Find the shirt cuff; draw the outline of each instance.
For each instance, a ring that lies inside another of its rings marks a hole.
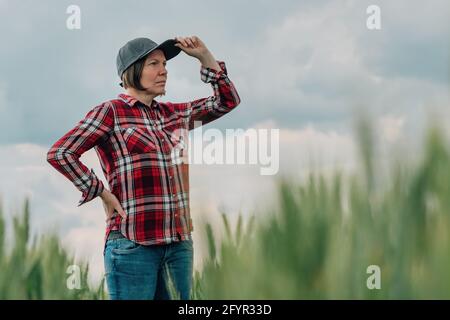
[[[91,180],[90,186],[84,191],[80,200],[79,201],[78,206],[80,206],[85,203],[90,201],[98,196],[103,192],[104,188],[104,186],[102,182],[95,174],[94,170],[92,168],[91,170],[91,177],[90,182]]]
[[[219,65],[221,69],[222,70],[217,70],[207,67],[201,66],[200,75],[201,73],[201,80],[206,83],[215,82],[227,75],[227,71],[226,69],[225,62],[216,60]]]

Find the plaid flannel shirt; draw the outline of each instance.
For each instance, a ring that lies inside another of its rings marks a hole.
[[[215,95],[185,103],[153,102],[148,106],[128,95],[121,93],[117,99],[107,101],[95,107],[72,129],[54,143],[47,153],[47,161],[74,184],[82,194],[78,207],[100,195],[105,187],[93,170],[89,170],[79,159],[82,154],[93,147],[98,155],[103,172],[107,180],[110,190],[118,199],[128,217],[123,218],[115,211],[112,219],[106,225],[105,242],[111,230],[119,230],[127,238],[140,244],[147,245],[167,244],[176,241],[191,239],[192,223],[189,207],[189,165],[182,161],[173,161],[174,148],[180,144],[181,136],[172,133],[177,131],[190,130],[197,126],[197,121],[206,124],[228,113],[240,103],[240,98],[233,84],[228,77],[224,61],[218,61],[221,71],[201,66],[200,71],[202,81],[211,84]]]

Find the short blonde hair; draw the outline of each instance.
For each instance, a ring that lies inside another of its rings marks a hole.
[[[144,56],[144,57],[138,60],[125,70],[122,76],[123,87],[126,89],[131,87],[136,89],[139,90],[146,90],[142,86],[140,82],[140,80],[144,66],[145,62],[147,56]]]

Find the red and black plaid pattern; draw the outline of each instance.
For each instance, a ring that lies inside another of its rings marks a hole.
[[[180,145],[182,136],[173,133],[186,131],[194,128],[194,122],[198,121],[205,125],[229,112],[240,103],[240,98],[232,82],[229,80],[224,62],[218,61],[221,71],[201,66],[201,80],[212,85],[214,92],[212,96],[184,103],[154,102],[148,106],[128,95],[122,94],[116,99],[105,102],[92,109],[79,123],[56,142],[47,153],[47,161],[57,170],[70,180],[82,193],[79,206],[97,197],[105,189],[102,181],[78,159],[83,153],[94,147],[99,157],[100,163],[111,192],[117,197],[127,215],[126,220],[116,213],[107,224],[105,240],[111,230],[120,230],[128,239],[144,245],[165,244],[181,240],[190,239],[193,230],[189,207],[189,167],[186,161],[174,161],[174,148]]]

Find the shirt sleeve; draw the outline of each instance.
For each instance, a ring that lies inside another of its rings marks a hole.
[[[55,169],[61,173],[73,183],[78,190],[82,192],[82,196],[77,206],[79,206],[93,199],[102,193],[104,189],[103,183],[95,174],[93,169],[89,170],[79,159],[82,154],[103,141],[107,139],[108,135],[112,132],[114,119],[110,105],[100,105],[88,112],[84,119],[57,141],[54,144],[47,153],[47,160]]]
[[[217,70],[202,66],[200,70],[201,80],[212,85],[214,95],[185,103],[174,104],[176,110],[189,118],[189,130],[193,129],[201,125],[204,125],[212,121],[221,117],[235,108],[241,101],[237,91],[233,83],[228,77],[227,70],[224,61],[217,61],[221,69],[222,70]]]

